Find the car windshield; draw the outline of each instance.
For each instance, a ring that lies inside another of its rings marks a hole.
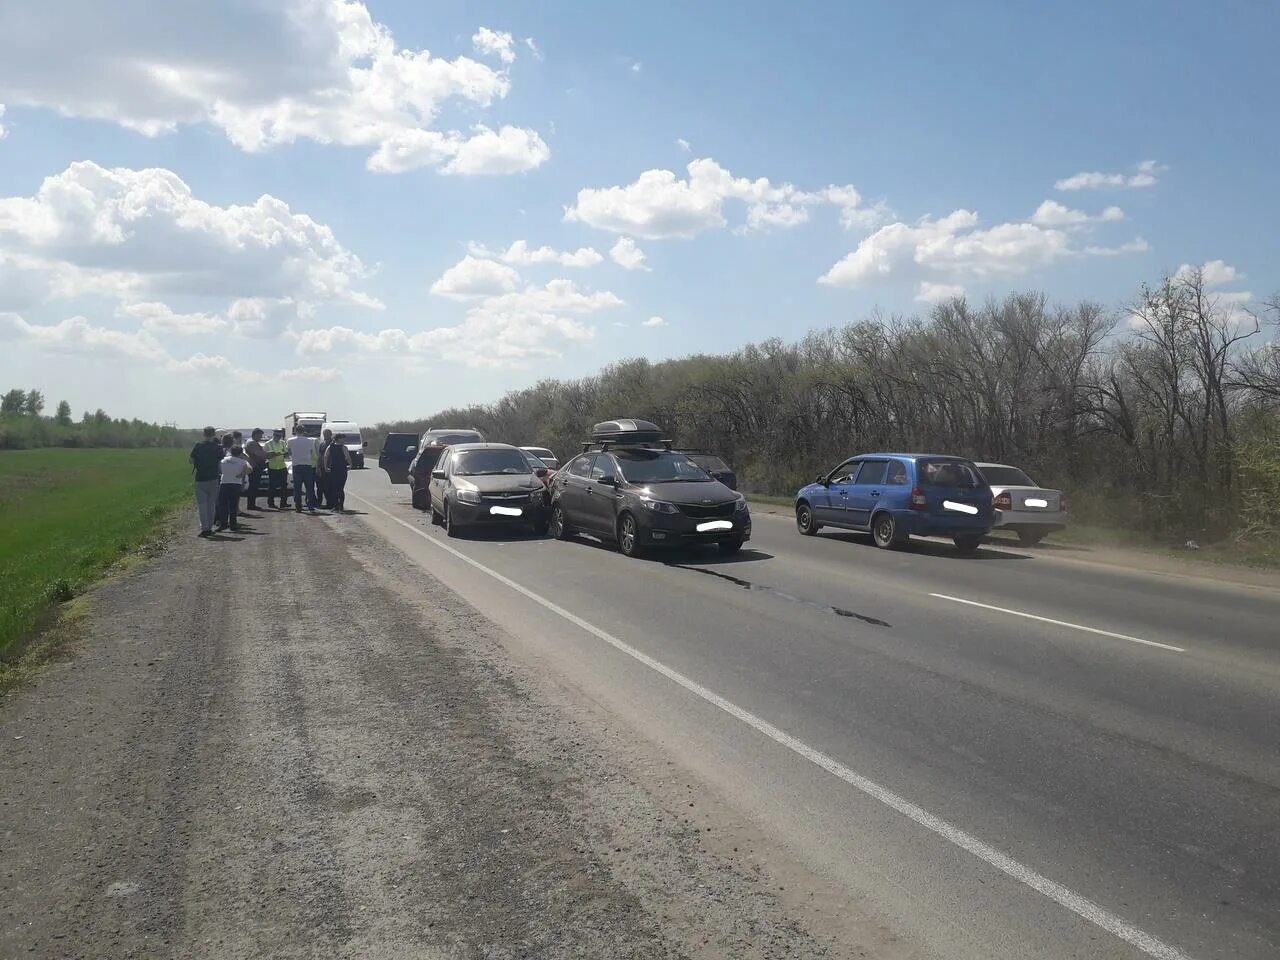
[[[472,476],[478,475],[527,474],[531,472],[531,466],[526,454],[512,449],[486,449],[480,450],[464,451],[456,455],[455,465],[453,469],[453,475]]]
[[[631,450],[614,452],[625,480],[632,483],[671,482],[704,482],[712,479],[705,471],[685,455],[662,451],[648,451]]]
[[[688,456],[693,462],[710,472],[729,472],[730,469],[726,463],[718,457],[708,454],[692,454]]]
[[[451,445],[463,443],[482,442],[480,435],[474,432],[440,432],[434,433],[428,432],[423,439],[424,445]]]
[[[1037,486],[1024,472],[1014,467],[1003,466],[986,466],[979,469],[989,485],[996,486]]]
[[[918,470],[920,481],[923,485],[942,487],[976,487],[985,485],[973,466],[963,461],[949,460],[923,460],[918,462]]]
[[[546,469],[548,465],[541,457],[531,451],[521,451],[528,461],[531,468],[535,470],[540,469]]]

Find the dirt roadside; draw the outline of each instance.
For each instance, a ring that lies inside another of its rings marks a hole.
[[[0,703],[0,957],[707,958],[913,956],[916,952],[879,929],[850,920],[837,902],[798,906],[777,892],[795,877],[773,872],[767,843],[709,799],[692,811],[675,789],[649,789],[635,770],[666,762],[638,752],[617,760],[618,743],[581,711],[568,715],[536,681],[518,674],[491,623],[353,518],[314,518],[263,511],[232,543],[177,539],[159,561],[105,584],[93,600],[95,619],[78,654]],[[669,785],[683,778],[663,768],[652,777]]]

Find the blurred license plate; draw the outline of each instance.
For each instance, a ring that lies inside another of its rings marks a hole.
[[[1024,501],[1026,506],[1036,508],[1047,508],[1048,504],[1047,500],[1038,498],[1029,498]]]
[[[979,512],[977,507],[969,504],[946,500],[943,504],[945,509],[966,514],[975,515]]]
[[[727,530],[732,529],[732,522],[724,520],[716,520],[699,523],[696,528],[698,532],[705,532],[719,530]]]
[[[490,510],[491,514],[496,515],[518,517],[522,515],[523,511],[521,508],[515,508],[499,506],[491,506]]]

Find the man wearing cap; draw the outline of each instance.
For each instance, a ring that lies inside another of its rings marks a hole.
[[[246,499],[246,510],[256,509],[256,499],[262,475],[268,465],[268,457],[262,442],[264,431],[260,428],[254,428],[251,433],[251,439],[243,447],[244,454],[250,465],[251,471]]]
[[[285,452],[286,448],[283,428],[275,428],[273,432],[273,438],[264,445],[264,451],[267,455],[268,487],[268,506],[274,508],[278,505],[281,510],[289,507],[288,474]]]

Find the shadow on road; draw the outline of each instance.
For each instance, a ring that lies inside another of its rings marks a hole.
[[[988,541],[973,554],[967,557],[959,553],[954,545],[947,542],[914,538],[896,552],[965,561],[1000,560],[1028,560],[1034,558],[1030,555],[997,548],[1005,545],[998,541],[992,542]],[[818,533],[819,538],[844,542],[854,547],[872,550],[876,549],[869,535],[852,531],[829,531],[824,530]]]

